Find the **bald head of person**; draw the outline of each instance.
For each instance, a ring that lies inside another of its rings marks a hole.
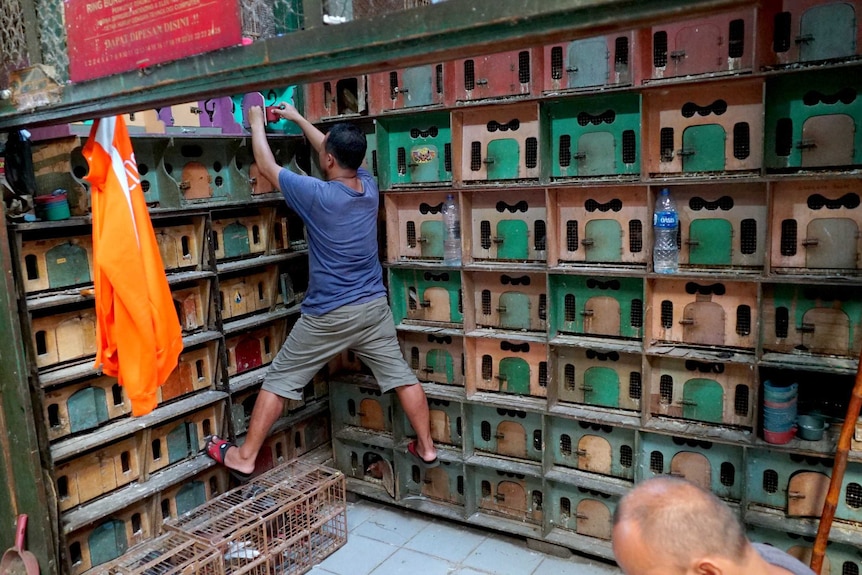
[[[769,548],[765,553],[751,544],[746,537],[742,525],[731,509],[713,494],[685,480],[669,477],[658,477],[639,484],[621,499],[614,516],[613,539],[613,551],[618,564],[626,575],[782,575],[811,572],[802,564],[780,550]]]

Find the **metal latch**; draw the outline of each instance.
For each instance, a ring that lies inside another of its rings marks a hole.
[[[677,51],[672,51],[670,54],[670,58],[676,60],[680,60],[686,57],[686,51],[684,50],[675,50]]]
[[[684,325],[694,325],[695,321],[693,318],[684,318],[680,320],[679,319],[679,324]]]
[[[797,327],[797,332],[802,333],[815,333],[815,324],[811,323],[807,323],[803,322],[800,326]]]

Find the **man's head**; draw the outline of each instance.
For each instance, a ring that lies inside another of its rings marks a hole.
[[[740,572],[737,568],[746,558],[750,548],[739,520],[724,503],[713,494],[685,480],[668,477],[659,477],[639,484],[621,500],[614,515],[613,548],[616,560],[626,575],[717,575]]]
[[[356,125],[345,123],[341,123],[333,125],[325,136],[323,148],[320,153],[319,161],[322,169],[326,174],[331,168],[333,162],[342,168],[350,170],[357,170],[363,162],[367,146],[366,137],[363,131]]]

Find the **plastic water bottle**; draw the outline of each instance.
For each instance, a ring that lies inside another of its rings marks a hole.
[[[445,226],[444,251],[443,261],[444,265],[461,266],[461,231],[459,210],[453,194],[448,194],[443,209],[443,219]]]
[[[679,264],[679,252],[677,244],[678,223],[678,214],[675,203],[668,189],[663,188],[656,200],[653,221],[654,235],[653,266],[655,273],[677,273]]]

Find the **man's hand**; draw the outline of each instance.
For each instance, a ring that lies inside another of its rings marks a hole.
[[[253,106],[248,109],[248,115],[249,125],[251,128],[260,127],[262,130],[264,127],[264,120],[263,109],[259,106]]]
[[[285,119],[289,121],[296,122],[300,119],[302,119],[302,116],[294,106],[286,102],[281,102],[279,105],[273,108],[273,112],[277,117]]]

